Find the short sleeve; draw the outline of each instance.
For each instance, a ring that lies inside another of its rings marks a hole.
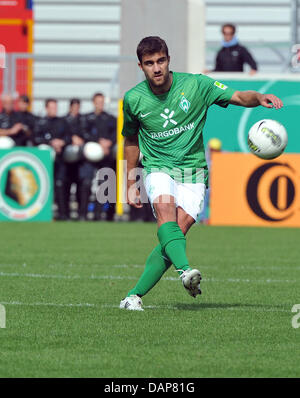
[[[139,120],[135,118],[130,108],[130,106],[127,95],[124,96],[123,105],[123,114],[124,122],[122,131],[122,135],[125,136],[131,136],[137,134],[139,130]]]
[[[212,106],[210,105],[216,104],[222,107],[227,107],[232,96],[236,90],[227,86],[224,84],[204,75],[200,75],[199,86],[200,92],[207,106]]]

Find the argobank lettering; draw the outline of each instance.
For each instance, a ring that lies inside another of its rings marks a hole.
[[[151,138],[156,139],[158,139],[163,137],[167,137],[179,134],[186,131],[191,130],[194,128],[194,122],[192,123],[188,123],[190,124],[180,127],[176,127],[176,128],[161,132],[155,133],[156,132],[149,133],[151,134]]]

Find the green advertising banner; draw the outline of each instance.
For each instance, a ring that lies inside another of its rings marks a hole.
[[[296,153],[300,153],[300,118],[297,116],[300,111],[300,78],[296,75],[271,76],[263,78],[249,77],[244,74],[244,77],[234,78],[231,73],[226,76],[226,74],[211,74],[212,77],[228,86],[240,91],[249,90],[254,90],[264,94],[274,94],[282,100],[284,105],[282,109],[278,110],[265,108],[260,106],[255,108],[247,108],[231,105],[224,109],[214,104],[209,110],[207,120],[204,131],[204,141],[206,145],[210,138],[217,138],[221,140],[222,144],[222,149],[226,151],[243,152],[249,152],[247,144],[247,135],[251,126],[258,121],[264,119],[273,119],[278,121],[284,125],[288,134],[288,144],[285,152]]]
[[[7,150],[0,150],[0,221],[48,221],[52,220],[53,184],[53,162],[50,151],[46,150],[40,150],[36,148],[17,147]]]

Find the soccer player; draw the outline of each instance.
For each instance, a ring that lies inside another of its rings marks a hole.
[[[194,297],[201,293],[200,286],[201,274],[190,266],[186,253],[186,241],[185,236],[190,228],[195,222],[202,209],[208,177],[202,131],[205,123],[208,109],[211,105],[216,104],[225,108],[230,104],[248,107],[261,106],[278,109],[283,106],[281,100],[272,94],[261,94],[255,91],[237,91],[224,85],[205,75],[173,72],[169,70],[170,59],[166,42],[160,38],[151,36],[143,39],[137,47],[139,66],[147,78],[125,94],[123,107],[124,115],[124,124],[122,133],[125,137],[124,150],[124,157],[127,162],[127,200],[130,205],[140,209],[142,205],[141,194],[137,188],[135,170],[139,160],[140,150],[143,155],[143,162],[145,173],[145,187],[157,221],[159,243],[149,255],[143,273],[135,286],[120,303],[120,308],[131,310],[143,310],[141,298],[157,283],[168,268],[173,264],[189,294]]]

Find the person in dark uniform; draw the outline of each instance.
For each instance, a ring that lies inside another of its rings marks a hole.
[[[101,93],[96,93],[93,97],[94,111],[86,115],[85,114],[84,131],[84,137],[85,141],[93,141],[98,143],[102,146],[104,153],[104,158],[99,163],[93,164],[87,162],[86,170],[92,180],[97,170],[103,167],[107,167],[116,170],[116,163],[113,149],[116,143],[116,118],[112,115],[104,111],[105,96]],[[95,206],[95,220],[101,220],[101,213],[104,207],[106,211],[106,221],[113,221],[115,210],[115,203],[111,203],[101,204],[96,201]]]
[[[2,111],[0,114],[0,136],[8,136],[14,140],[16,146],[25,146],[28,138],[25,132],[24,126],[21,122],[18,112],[14,111],[14,104],[12,96],[8,95],[4,95],[2,98]]]
[[[85,209],[87,206],[86,202],[88,201],[89,195],[84,194],[86,190],[90,191],[91,181],[87,182],[89,183],[88,189],[85,188],[85,182],[83,179],[81,170],[84,166],[85,160],[80,158],[79,160],[71,163],[66,164],[67,181],[67,185],[66,189],[68,198],[69,198],[71,185],[72,183],[76,183],[76,192],[77,200],[79,205],[78,210],[78,217],[81,221],[86,218],[86,211]],[[76,98],[70,99],[70,105],[68,114],[64,118],[68,127],[68,131],[71,138],[71,144],[77,146],[82,147],[85,142],[83,137],[83,133],[84,119],[80,112],[80,100]]]
[[[33,133],[36,120],[36,117],[29,111],[30,107],[30,100],[28,96],[26,95],[21,95],[18,99],[18,110],[17,114],[19,118],[19,120],[22,124],[24,127],[24,131],[27,137],[27,145],[29,144],[33,145]]]
[[[66,165],[63,159],[63,153],[65,146],[71,143],[71,139],[65,119],[57,116],[57,100],[52,98],[45,100],[46,116],[39,118],[35,125],[34,134],[34,141],[36,145],[46,144],[52,147],[55,152],[54,172],[55,188],[55,197],[58,207],[58,220],[64,220],[68,219],[68,207],[66,189]]]
[[[237,37],[235,35],[236,29],[235,25],[231,24],[224,24],[222,27],[222,32],[223,36],[222,47],[217,54],[215,63],[215,67],[213,72],[244,72],[244,65],[247,64],[251,67],[250,75],[254,75],[257,71],[257,64],[247,48],[239,44]]]

